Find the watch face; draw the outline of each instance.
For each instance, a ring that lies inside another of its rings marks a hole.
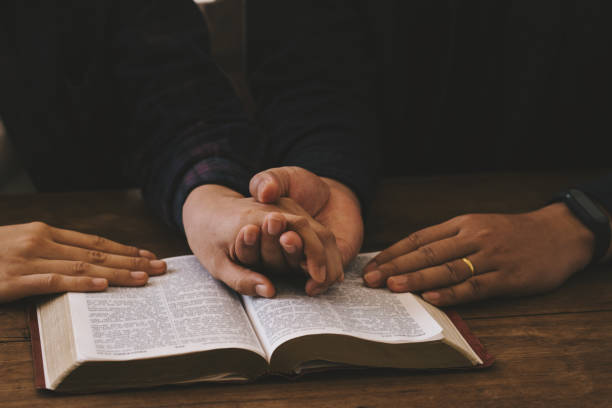
[[[607,215],[587,196],[581,191],[574,189],[570,189],[569,193],[583,208],[597,223],[608,223],[609,221]]]

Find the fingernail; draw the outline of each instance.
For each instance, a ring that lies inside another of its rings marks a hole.
[[[382,275],[380,271],[376,270],[369,272],[364,275],[364,278],[366,282],[369,286],[378,286],[382,278]]]
[[[268,221],[268,233],[271,235],[278,235],[281,231],[281,221],[275,218],[270,218]]]
[[[107,286],[107,280],[103,278],[93,278],[92,280],[92,284],[96,287],[102,288]]]
[[[439,292],[424,292],[423,294],[422,292],[422,297],[426,300],[432,302],[439,300],[440,296]]]
[[[147,273],[140,271],[134,271],[130,273],[131,277],[136,280],[142,280],[148,277]]]
[[[152,260],[149,262],[151,267],[154,269],[161,269],[165,267],[165,262],[160,260]]]
[[[323,265],[319,267],[319,272],[320,278],[319,282],[324,282],[326,279],[326,267],[327,266]]]
[[[374,260],[372,260],[369,264],[368,263],[364,269],[365,274],[366,273],[376,269],[378,266],[377,262]]]
[[[257,234],[253,231],[250,229],[246,231],[244,235],[244,240],[245,244],[249,246],[253,246],[256,243],[257,239]]]
[[[283,245],[283,247],[287,253],[291,253],[289,254],[295,253],[296,249],[297,248],[293,245]]]
[[[264,188],[267,183],[267,180],[260,177],[257,183],[256,192],[257,190],[257,198],[261,201],[263,200],[263,196],[262,198]]]
[[[399,275],[393,276],[388,278],[386,282],[387,287],[393,290],[398,291],[408,291],[415,290],[414,285],[410,281],[408,275]]]
[[[258,295],[262,297],[269,297],[267,294],[267,290],[266,286],[262,284],[259,284],[255,286],[255,291],[257,294]]]
[[[156,256],[151,252],[147,250],[140,249],[138,252],[139,252],[139,256],[151,259],[156,259]]]

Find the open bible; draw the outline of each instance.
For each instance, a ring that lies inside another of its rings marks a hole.
[[[164,275],[152,278],[144,288],[112,288],[100,293],[67,293],[40,302],[30,317],[30,323],[37,387],[66,392],[84,392],[202,381],[249,381],[268,374],[295,376],[312,371],[348,367],[386,367],[408,369],[463,368],[488,366],[493,361],[456,314],[447,314],[409,293],[396,294],[384,289],[369,289],[362,284],[361,270],[373,254],[360,254],[347,269],[344,282],[333,286],[324,294],[312,298],[304,294],[303,285],[276,281],[277,295],[271,299],[238,295],[213,278],[192,255],[166,259],[169,271]]]

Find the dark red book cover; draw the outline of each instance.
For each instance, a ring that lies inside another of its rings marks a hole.
[[[452,310],[444,311],[471,347],[484,363],[482,365],[476,366],[483,368],[491,366],[494,362],[494,357],[490,354],[489,354],[480,341],[471,331],[468,326],[458,313]]]
[[[34,304],[28,308],[28,319],[31,341],[35,386],[39,389],[44,389],[46,388],[43,364],[42,351],[40,337],[40,332],[38,322],[36,305]]]

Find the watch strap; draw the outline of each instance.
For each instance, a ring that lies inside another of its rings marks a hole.
[[[585,193],[580,190],[572,188],[560,194],[554,201],[562,201],[579,220],[588,228],[593,232],[595,239],[595,245],[591,262],[593,264],[600,260],[606,253],[610,245],[611,235],[610,225],[608,217]]]

